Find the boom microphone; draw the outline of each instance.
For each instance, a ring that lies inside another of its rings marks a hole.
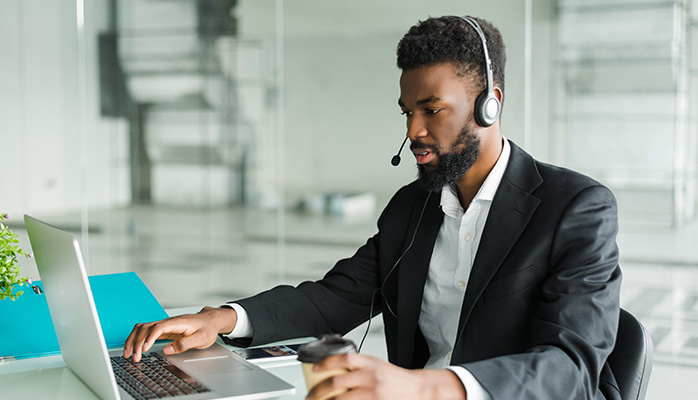
[[[394,166],[398,166],[401,161],[401,159],[400,154],[408,138],[406,137],[403,142],[397,154],[393,156],[393,157],[391,160],[391,164]]]

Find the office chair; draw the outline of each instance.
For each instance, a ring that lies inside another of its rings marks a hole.
[[[616,344],[608,359],[609,365],[618,383],[622,400],[643,400],[645,397],[653,363],[653,345],[650,335],[641,323],[631,314],[621,308]]]

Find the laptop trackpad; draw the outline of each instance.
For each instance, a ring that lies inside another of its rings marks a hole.
[[[184,362],[184,366],[192,371],[195,371],[197,375],[201,375],[206,376],[207,375],[228,374],[241,371],[250,370],[251,368],[236,360],[230,356],[223,355],[221,356],[193,359],[189,359]]]

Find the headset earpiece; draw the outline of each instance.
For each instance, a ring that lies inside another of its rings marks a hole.
[[[478,125],[482,127],[488,127],[494,124],[497,120],[499,116],[501,107],[500,102],[494,94],[485,89],[480,94],[475,101],[474,114],[475,120]]]

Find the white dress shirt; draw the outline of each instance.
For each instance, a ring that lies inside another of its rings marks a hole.
[[[510,153],[510,143],[503,137],[503,147],[499,158],[466,210],[461,205],[455,187],[449,186],[443,188],[441,196],[441,208],[444,215],[444,219],[435,242],[423,295],[418,323],[429,347],[430,356],[425,368],[448,368],[458,375],[465,387],[469,400],[490,400],[489,395],[466,368],[455,366],[450,366],[451,356],[455,343],[462,305],[470,274],[493,199],[507,167]]]
[[[455,342],[461,309],[471,270],[494,195],[498,188],[509,160],[510,148],[509,141],[503,138],[503,149],[497,162],[466,210],[463,210],[454,187],[448,186],[443,188],[441,198],[441,208],[445,215],[437,237],[431,259],[423,296],[418,324],[429,346],[430,357],[425,367],[430,369],[447,368],[453,371],[463,383],[469,400],[491,400],[490,396],[467,369],[459,366],[450,366],[451,355]],[[251,337],[253,332],[247,313],[239,304],[224,304],[236,310],[238,320],[232,332],[226,336],[230,338]]]

